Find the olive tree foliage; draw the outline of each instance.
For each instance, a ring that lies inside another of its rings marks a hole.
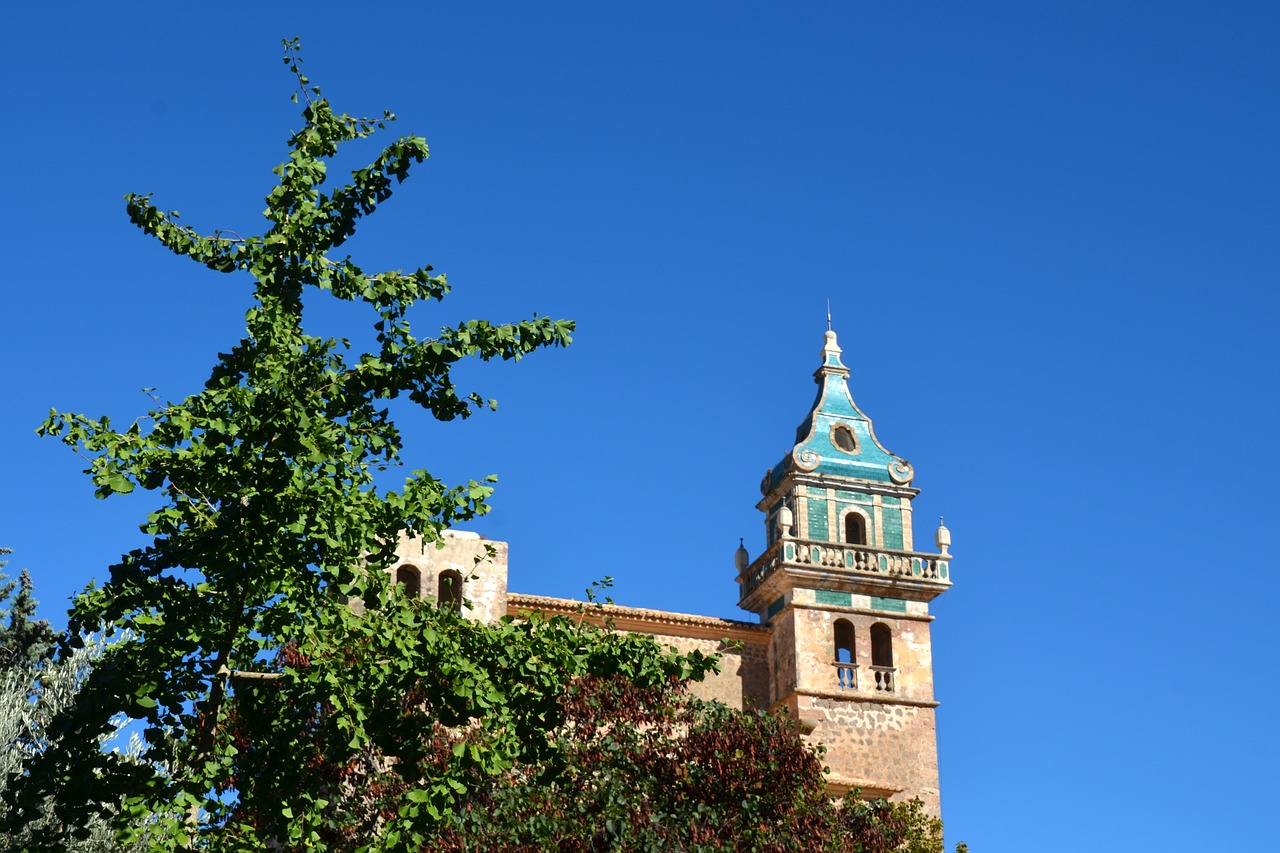
[[[102,643],[93,639],[56,663],[48,660],[53,650],[54,632],[47,621],[34,619],[37,605],[29,572],[23,570],[17,580],[4,582],[0,574],[0,619],[6,620],[0,627],[0,792],[10,776],[19,772],[24,761],[39,753],[48,740],[50,722],[73,703],[94,658],[101,653]],[[22,850],[55,825],[51,798],[29,813],[20,829],[0,834],[0,850]],[[118,845],[107,821],[99,818],[85,826],[84,837],[68,846],[77,853],[105,853],[126,850]],[[124,755],[136,758],[141,743],[133,739],[123,742]],[[102,739],[104,748],[113,743],[121,749],[119,730]],[[0,548],[0,554],[10,554],[9,549]],[[140,850],[137,844],[127,849]]]
[[[342,185],[325,191],[327,163],[343,144],[371,136],[395,118],[339,115],[302,72],[296,41],[286,43],[285,63],[296,77],[303,118],[266,201],[267,228],[261,235],[196,231],[143,195],[126,195],[130,220],[173,252],[253,285],[244,336],[219,357],[203,389],[176,402],[163,402],[121,429],[105,417],[53,412],[42,427],[89,459],[88,472],[100,498],[142,489],[158,501],[142,525],[150,543],[121,557],[102,586],[85,590],[75,601],[62,654],[74,654],[82,636],[103,632],[109,641],[72,703],[50,723],[48,740],[5,791],[7,826],[19,825],[52,799],[58,826],[75,835],[97,818],[111,819],[125,838],[139,826],[153,826],[151,849],[237,850],[314,844],[335,820],[331,783],[300,784],[297,756],[318,737],[336,765],[367,759],[400,778],[388,815],[360,835],[361,850],[415,850],[468,797],[475,780],[551,753],[566,679],[623,673],[642,682],[698,675],[712,665],[634,639],[507,623],[489,629],[388,591],[385,571],[402,532],[431,542],[450,524],[482,514],[492,489],[486,480],[450,488],[423,471],[413,471],[397,491],[379,487],[378,472],[401,464],[402,440],[386,404],[401,395],[445,421],[494,404],[456,387],[450,371],[461,358],[517,359],[537,349],[569,344],[573,323],[540,317],[503,325],[474,319],[421,338],[412,332],[407,313],[417,302],[442,300],[450,287],[433,268],[369,273],[337,250],[429,153],[424,139],[402,135]],[[367,305],[377,346],[355,354],[348,341],[311,335],[304,324],[304,292]],[[440,725],[467,732],[467,739],[437,762],[416,761],[417,740],[398,737],[399,712],[407,702]],[[120,713],[132,720],[144,743],[139,762],[100,748]],[[253,745],[238,743],[231,722],[247,702],[257,716]],[[65,835],[52,831],[39,842],[51,850],[65,846]],[[286,648],[308,665],[272,664]],[[277,819],[265,822],[243,817],[269,812]]]
[[[73,704],[94,659],[101,654],[104,645],[95,637],[58,662],[21,661],[4,669],[0,676],[0,791],[4,790],[8,779],[20,770],[24,762],[41,751],[50,738],[50,723]],[[23,850],[35,845],[39,839],[58,826],[51,797],[28,813],[22,825],[0,835],[0,850]],[[111,853],[115,851],[142,851],[142,844],[118,845],[113,831],[106,817],[96,817],[83,827],[82,838],[69,842],[67,849],[81,853]],[[101,739],[100,748],[120,750],[124,760],[136,760],[142,746],[138,737],[128,738],[119,729],[123,719],[117,719],[112,731]]]

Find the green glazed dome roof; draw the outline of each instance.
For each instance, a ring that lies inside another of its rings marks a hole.
[[[884,482],[902,486],[908,485],[913,477],[912,467],[907,461],[887,451],[876,438],[871,421],[854,403],[848,387],[849,370],[842,364],[835,332],[828,330],[825,335],[821,366],[814,374],[820,390],[809,413],[797,429],[795,447],[767,473],[761,485],[762,493],[769,494],[792,471],[846,478]]]

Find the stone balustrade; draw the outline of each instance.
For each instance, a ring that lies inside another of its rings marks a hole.
[[[875,680],[875,690],[878,692],[887,693],[894,692],[894,676],[896,671],[895,667],[873,666],[871,667]]]
[[[776,541],[738,577],[743,597],[753,592],[776,567],[783,564],[801,568],[818,568],[850,572],[855,574],[922,581],[944,587],[950,586],[948,559],[941,555],[877,548],[870,546],[815,541],[787,538]]]
[[[851,662],[834,662],[837,687],[842,690],[858,690],[858,665]],[[894,683],[896,672],[896,667],[874,666],[870,667],[874,682],[874,691],[878,693],[891,693],[896,691]]]

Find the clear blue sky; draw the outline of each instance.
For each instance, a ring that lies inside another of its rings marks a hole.
[[[494,512],[474,528],[511,543],[511,584],[517,591],[570,596],[609,573],[620,603],[735,616],[732,557],[740,535],[759,553],[758,480],[784,453],[809,403],[829,297],[855,394],[887,447],[917,468],[917,541],[929,542],[939,513],[954,533],[954,588],[936,603],[935,646],[944,811],[949,835],[981,852],[1262,850],[1275,848],[1277,655],[1269,581],[1277,522],[1277,235],[1280,231],[1280,17],[1269,3],[929,3],[369,4],[187,4],[24,4],[8,11],[0,41],[7,117],[0,147],[5,189],[1,543],[17,550],[9,569],[31,568],[48,616],[60,623],[68,596],[136,543],[147,497],[96,502],[76,456],[33,432],[50,406],[128,421],[145,410],[144,385],[174,398],[199,388],[216,353],[238,337],[249,284],[171,256],[127,223],[121,194],[148,191],[194,227],[254,233],[289,131],[299,124],[278,40],[300,35],[311,75],[341,111],[392,111],[431,143],[433,156],[349,245],[366,268],[432,265],[448,273],[456,294],[417,316],[418,326],[544,313],[578,320],[576,344],[514,365],[475,365],[463,381],[502,402],[498,412],[443,426],[405,409],[409,462],[453,481],[499,473]],[[356,334],[346,314],[324,313],[322,327]]]

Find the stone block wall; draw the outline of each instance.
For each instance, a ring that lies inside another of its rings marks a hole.
[[[799,674],[797,664],[797,656],[792,653],[795,641],[794,608],[785,609],[770,622],[771,633],[768,664],[771,678],[770,701],[771,706],[776,704],[797,689]]]
[[[812,597],[812,591],[797,590],[792,606],[775,618],[775,633],[784,630],[783,621],[793,638],[796,659],[794,689],[814,693],[845,692],[839,687],[835,665],[834,633],[836,619],[844,619],[853,625],[855,641],[854,661],[857,665],[857,694],[874,695],[878,692],[872,669],[871,626],[877,623],[887,625],[891,632],[894,664],[893,690],[894,696],[911,701],[931,702],[934,698],[929,623],[929,618],[870,611],[851,607],[838,609],[817,606],[804,600]]]
[[[659,641],[673,646],[680,652],[686,654],[695,650],[720,656],[721,672],[709,674],[702,682],[691,684],[690,691],[700,699],[717,701],[730,707],[744,709],[769,709],[768,652],[765,642],[743,642],[739,644],[726,644],[722,640],[703,637],[678,637],[656,636]]]
[[[936,739],[935,709],[927,706],[867,702],[853,703],[825,697],[796,695],[789,708],[804,724],[814,726],[809,738],[826,746],[825,762],[830,769],[829,779],[835,789],[861,787],[864,795],[884,795],[894,799],[920,798],[929,814],[940,815],[940,802]]]

